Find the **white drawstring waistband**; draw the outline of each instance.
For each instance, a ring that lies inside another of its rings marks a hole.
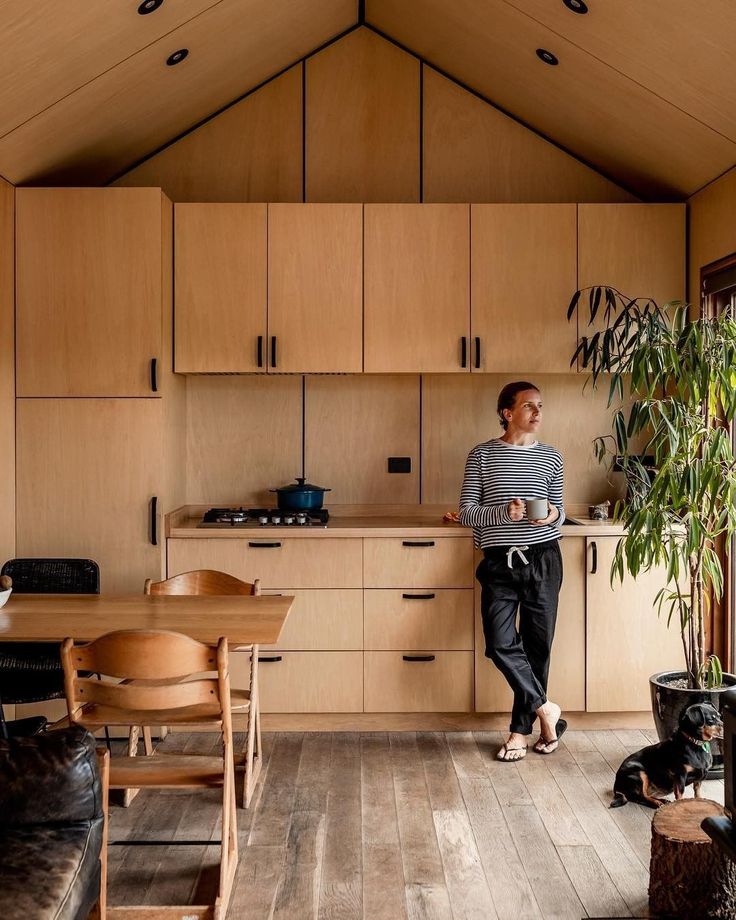
[[[513,554],[518,552],[519,558],[523,561],[524,565],[528,565],[528,560],[524,555],[523,551],[528,550],[528,545],[519,546],[513,545],[508,548],[507,553],[507,564],[509,568],[513,568]]]

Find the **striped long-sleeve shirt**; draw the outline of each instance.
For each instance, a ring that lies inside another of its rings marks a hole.
[[[563,462],[560,453],[551,446],[537,442],[528,446],[513,445],[499,439],[492,439],[473,448],[467,459],[459,506],[461,524],[473,528],[475,544],[480,547],[503,546],[539,543],[560,537],[560,526],[564,520],[563,493]],[[513,498],[528,499],[537,498],[546,499],[560,511],[560,518],[551,525],[530,526],[525,517],[520,521],[512,521],[508,513],[508,505]]]

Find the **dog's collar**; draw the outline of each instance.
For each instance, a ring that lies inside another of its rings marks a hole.
[[[691,736],[681,729],[679,729],[679,733],[692,743],[708,751],[710,750],[710,745],[708,741],[702,739],[698,739]]]

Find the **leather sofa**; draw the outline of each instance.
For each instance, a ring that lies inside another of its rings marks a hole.
[[[11,920],[84,920],[100,902],[103,848],[105,844],[105,806],[102,781],[93,736],[80,726],[30,737],[0,740],[0,918]]]

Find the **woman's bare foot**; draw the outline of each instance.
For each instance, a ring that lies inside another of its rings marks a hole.
[[[527,745],[526,736],[521,734],[512,732],[506,741],[497,753],[496,758],[504,762],[513,762],[521,760],[526,756],[527,750]]]
[[[559,743],[559,739],[557,726],[561,715],[561,708],[555,703],[548,701],[535,711],[540,720],[540,736],[533,749],[538,753],[548,754],[556,750]]]

